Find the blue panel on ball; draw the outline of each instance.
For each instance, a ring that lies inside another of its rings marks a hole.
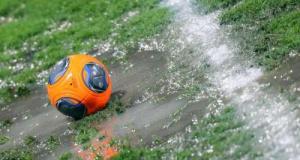
[[[102,93],[103,92],[108,88],[108,84],[106,79],[107,77],[105,76],[107,76],[103,68],[101,67],[97,64],[93,63],[88,63],[90,64],[86,64],[83,71],[83,78],[86,86],[91,90],[98,93]]]
[[[55,65],[51,71],[48,81],[49,84],[51,85],[55,83],[63,76],[67,69],[69,64],[69,60],[68,58],[64,58],[64,59],[60,61]]]
[[[81,103],[76,101],[76,100],[69,98],[61,98],[57,103],[56,105],[58,110],[62,113],[67,116],[69,116],[75,119],[76,120],[80,119],[84,117],[86,113],[86,109],[84,105]]]

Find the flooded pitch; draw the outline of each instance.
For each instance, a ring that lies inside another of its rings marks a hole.
[[[133,145],[156,146],[155,140],[161,141],[163,146],[169,145],[175,150],[180,150],[183,143],[187,143],[184,138],[186,134],[191,132],[191,126],[210,114],[214,113],[218,114],[227,106],[232,106],[237,109],[236,120],[245,121],[244,129],[253,131],[255,138],[252,145],[262,149],[264,159],[300,159],[300,120],[298,114],[299,100],[296,96],[300,94],[299,84],[300,74],[296,72],[299,67],[299,57],[290,60],[288,65],[271,73],[266,73],[246,57],[240,56],[238,43],[231,39],[225,28],[220,26],[218,19],[219,12],[208,14],[200,13],[191,0],[164,0],[161,5],[169,8],[175,14],[172,22],[162,34],[140,43],[138,48],[128,55],[128,59],[123,63],[116,63],[111,65],[114,92],[123,91],[124,95],[121,100],[126,105],[131,107],[124,113],[113,117],[102,123],[97,125],[98,130],[108,138],[100,141],[96,139],[92,140],[92,145],[97,148],[108,144],[111,138],[128,138]],[[95,155],[89,152],[84,152],[70,141],[72,134],[68,128],[72,121],[59,113],[48,105],[45,92],[38,91],[32,95],[12,104],[0,112],[1,120],[12,119],[13,123],[11,128],[2,132],[8,135],[11,139],[7,144],[0,146],[1,149],[20,144],[25,136],[30,135],[42,138],[54,134],[59,135],[62,145],[53,153],[44,153],[43,148],[38,154],[38,159],[56,159],[62,152],[71,150],[86,159],[93,159]],[[111,154],[115,154],[116,150],[109,148],[103,148]],[[118,56],[126,53],[118,51],[112,54]],[[213,152],[213,147],[199,152]],[[166,159],[174,157],[174,155],[169,155]],[[249,159],[245,154],[244,159]]]

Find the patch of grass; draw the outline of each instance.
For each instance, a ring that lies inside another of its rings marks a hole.
[[[0,121],[0,130],[9,128],[13,123],[11,120],[7,119],[8,120]]]
[[[11,149],[1,150],[0,153],[1,160],[31,160],[33,159],[33,155],[31,151],[28,150],[23,148],[24,149],[13,148]]]
[[[171,143],[159,144],[153,148],[141,147],[133,147],[129,145],[120,145],[119,148],[120,154],[114,159],[161,159],[161,157],[172,157],[175,159],[229,159],[227,160],[236,159],[242,159],[246,157],[246,159],[255,159],[261,157],[262,154],[255,144],[255,138],[251,131],[243,128],[243,123],[236,119],[234,108],[228,107],[218,114],[212,114],[200,120],[198,124],[193,125],[191,128],[191,132],[186,132],[178,144],[180,147]]]
[[[182,97],[189,100],[193,100],[196,95],[200,93],[199,92],[203,91],[203,86],[200,85],[202,84],[192,84],[190,85],[189,85],[185,88],[184,89],[182,95]]]
[[[221,7],[226,9],[220,17],[222,24],[232,24],[234,27],[234,32],[238,32],[247,45],[243,50],[242,53],[250,53],[250,56],[256,59],[258,64],[265,67],[266,69],[271,70],[280,66],[291,52],[300,53],[300,29],[299,25],[300,21],[300,1],[296,0],[241,0],[241,2],[234,6],[223,6]],[[216,1],[207,1],[207,7],[211,9],[211,5],[215,5]],[[222,2],[217,2],[217,5],[221,6]],[[206,0],[198,0],[201,2]]]
[[[14,21],[0,24],[0,80],[10,83],[0,88],[0,104],[11,102],[14,98],[28,94],[35,84],[37,78],[37,74],[52,67],[56,62],[69,54],[92,50],[95,45],[112,37],[113,41],[117,41],[119,46],[123,46],[129,41],[136,43],[139,39],[151,36],[161,31],[167,23],[169,14],[166,8],[160,8],[158,4],[160,0],[92,0],[85,2],[78,0],[67,0],[63,1],[57,0],[50,1],[24,0],[4,0],[0,2],[0,16],[13,17]],[[139,14],[130,18],[126,24],[123,20],[124,15],[131,11],[137,11]],[[27,64],[17,69],[8,69],[10,65],[12,67],[19,63]],[[121,27],[117,30],[116,22]],[[112,36],[114,31],[118,36]]]
[[[42,150],[44,153],[47,152],[51,152],[57,148],[60,144],[59,138],[56,136],[49,136],[48,138],[41,140],[33,136],[29,135],[23,139],[23,140],[22,144],[17,146],[0,151],[0,159],[3,160],[29,160],[36,159],[35,156],[38,153]],[[2,139],[2,135],[0,133],[0,142],[3,141],[1,140],[7,141],[9,140],[6,136]],[[43,146],[43,148],[40,147]]]
[[[29,147],[33,147],[39,143],[39,142],[36,137],[30,136],[28,136],[24,138],[24,144]]]
[[[0,134],[0,145],[2,145],[8,142],[9,140],[9,138],[7,136]]]
[[[219,115],[212,115],[200,122],[192,132],[192,139],[197,139],[201,142],[198,142],[198,147],[202,149],[203,153],[201,156],[204,159],[213,159],[218,157],[224,159],[240,159],[246,156],[251,159],[254,159],[262,155],[253,145],[253,142],[255,138],[253,134],[249,131],[243,129],[243,123],[237,120],[236,121],[235,111],[232,107],[228,107]]]
[[[0,100],[0,104],[4,104],[8,102],[11,102],[12,98],[13,100],[14,95],[11,89],[9,88],[3,88],[5,89],[0,89],[0,96],[1,94]]]
[[[13,13],[15,9],[19,7],[20,5],[19,1],[15,0],[11,0],[13,1],[0,1],[0,15],[7,16],[8,16]]]
[[[118,155],[117,156],[112,158],[114,160],[128,160],[139,159],[148,160],[161,159],[164,153],[164,151],[159,149],[154,149],[146,148],[140,147],[142,148],[136,148],[125,145],[125,146],[122,147]]]
[[[73,158],[73,154],[70,152],[65,152],[67,153],[63,153],[60,157],[59,160],[71,160]]]
[[[207,11],[211,11],[217,9],[226,8],[230,6],[232,6],[241,1],[242,0],[197,0],[197,2],[204,6],[205,6]]]
[[[276,18],[271,19],[268,23],[262,25],[260,28],[261,31],[258,33],[263,35],[263,39],[261,39],[260,43],[256,43],[257,50],[255,50],[257,54],[260,58],[260,63],[267,66],[271,69],[279,66],[291,51],[300,52],[300,10],[296,10],[291,12],[282,14]]]
[[[155,8],[148,10],[144,11],[131,19],[117,31],[120,34],[117,38],[117,42],[122,44],[124,43],[131,42],[135,42],[139,39],[146,38],[155,34],[160,33],[169,22],[170,14],[170,12],[165,8]]]
[[[92,138],[99,134],[97,130],[94,128],[90,126],[91,127],[84,128],[86,127],[80,127],[76,128],[76,133],[75,142],[80,143],[78,144],[83,144],[88,143],[91,139]]]
[[[42,31],[46,29],[47,25],[47,23],[43,20],[41,19],[25,18],[20,20],[6,24],[0,26],[1,33],[0,44],[0,51],[2,51],[3,52],[5,48],[17,48],[21,47],[24,41],[28,38],[34,36],[38,34]],[[21,27],[23,31],[18,31],[20,30]]]
[[[10,75],[10,71],[7,67],[3,67],[0,71],[0,79],[6,78],[6,77]],[[1,58],[0,60],[1,62]]]
[[[45,142],[46,146],[47,149],[52,150],[56,149],[56,147],[60,145],[60,141],[58,137],[56,136],[50,136],[50,138],[49,136]]]
[[[300,3],[298,0],[244,0],[236,6],[229,9],[223,13],[221,17],[221,21],[224,23],[256,23],[259,21],[264,21],[278,16],[278,15],[293,11],[299,7]]]
[[[123,112],[125,109],[125,107],[121,102],[118,97],[115,97],[113,95],[110,101],[107,105],[105,109],[94,114],[86,117],[80,120],[75,122],[72,127],[74,129],[75,133],[75,141],[80,144],[88,144],[90,140],[98,135],[100,136],[98,137],[102,137],[99,132],[95,127],[94,124],[100,122],[101,122],[114,115],[114,114],[118,114]]]

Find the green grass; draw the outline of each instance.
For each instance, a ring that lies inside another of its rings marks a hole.
[[[4,121],[0,121],[0,132],[9,128],[12,124],[13,123],[9,120],[2,120]],[[0,145],[2,145],[8,142],[9,141],[9,137],[6,136],[0,133]]]
[[[50,136],[50,138],[49,136],[45,142],[46,146],[46,149],[50,150],[54,150],[60,145],[60,141],[58,137],[56,136]]]
[[[71,128],[74,130],[75,134],[75,142],[84,146],[88,146],[91,139],[96,137],[99,136],[99,138],[103,137],[95,127],[94,124],[97,123],[101,122],[114,115],[117,114],[121,113],[125,111],[125,107],[121,102],[118,97],[116,97],[112,96],[112,97],[105,109],[94,114],[86,117],[80,120],[73,123]]]
[[[136,159],[151,160],[155,160],[161,159],[164,153],[164,151],[159,149],[154,149],[146,148],[140,147],[142,148],[136,148],[124,145],[121,149],[119,155],[116,155],[118,156],[111,158],[114,160],[132,160]]]
[[[106,40],[110,37],[120,46],[127,46],[128,41],[135,43],[141,39],[150,37],[162,31],[164,27],[167,23],[170,15],[167,9],[159,7],[159,0],[91,0],[87,2],[78,0],[69,0],[63,1],[57,0],[49,1],[27,0],[4,0],[0,2],[0,16],[7,17],[12,17],[14,21],[0,24],[0,79],[8,84],[0,89],[0,104],[11,102],[14,98],[28,94],[35,85],[37,78],[37,74],[52,67],[57,61],[70,54],[76,52],[92,50],[94,45]],[[124,23],[123,18],[130,10],[139,13]],[[16,70],[9,68],[15,66],[18,62],[26,65]],[[116,27],[115,23],[119,23],[121,27]],[[110,36],[115,33],[118,36]]]
[[[6,129],[10,127],[13,123],[11,120],[2,120],[4,121],[0,121],[0,130]]]
[[[32,152],[27,149],[21,148],[23,149],[15,148],[13,149],[1,150],[0,153],[1,160],[31,160],[33,159],[33,155]]]
[[[160,33],[169,22],[169,19],[170,15],[169,11],[164,8],[158,8],[143,12],[129,20],[129,22],[128,22],[117,31],[120,34],[117,38],[117,42],[120,43],[124,43],[133,41],[134,42],[138,41],[138,40],[143,38],[148,37],[157,33]]]
[[[36,159],[36,154],[42,149],[44,153],[49,152],[47,153],[52,153],[60,144],[59,138],[56,136],[50,136],[45,139],[40,139],[30,135],[24,138],[21,144],[21,145],[10,147],[12,148],[5,149],[0,151],[0,159],[3,160],[29,160]],[[0,146],[2,139],[2,135],[0,135]],[[10,140],[6,137],[4,137],[6,141]]]
[[[73,154],[70,152],[66,152],[62,154],[59,158],[59,160],[71,160],[73,158]]]
[[[228,9],[222,16],[221,19],[223,23],[239,22],[246,23],[254,23],[258,21],[264,21],[269,19],[270,18],[276,18],[278,15],[283,14],[299,9],[300,2],[296,0],[244,0],[236,6]]]
[[[294,52],[299,53],[300,51],[300,5],[300,1],[296,0],[240,0],[240,3],[232,3],[233,5],[223,5],[226,1],[213,1],[199,0],[200,3],[205,4],[207,8],[211,8],[216,9],[221,8],[225,9],[220,16],[221,24],[230,24],[234,26],[234,32],[238,32],[240,36],[244,39],[246,44],[245,48],[246,49],[240,52],[249,53],[251,57],[255,57],[258,64],[269,70],[279,67],[287,59],[290,52]],[[212,7],[214,6],[220,6],[218,7]]]
[[[207,8],[203,9],[207,11],[212,11],[212,10],[224,8],[235,5],[238,2],[242,0],[198,0],[196,1]]]
[[[31,136],[27,136],[24,138],[24,142],[23,142],[26,146],[31,147],[33,147],[39,143],[39,142],[36,137]]]
[[[161,159],[162,156],[171,156],[176,158],[174,159],[226,159],[230,160],[235,159],[242,159],[248,157],[245,159],[254,159],[258,158],[262,156],[262,154],[257,146],[255,146],[255,138],[251,131],[243,128],[244,124],[237,119],[236,120],[235,111],[233,107],[227,107],[220,113],[216,115],[212,114],[200,120],[198,124],[193,125],[190,133],[186,133],[178,144],[180,147],[176,145],[171,146],[167,143],[159,145],[153,148],[141,147],[133,147],[129,145],[121,145],[119,148],[120,154],[114,159]],[[201,151],[201,155],[197,154]],[[183,148],[179,150],[178,148]]]
[[[200,123],[192,133],[192,139],[197,139],[201,141],[197,145],[204,150],[208,148],[212,148],[212,152],[204,152],[201,157],[204,159],[213,159],[217,158],[228,159],[241,159],[245,156],[251,159],[254,159],[262,155],[257,148],[254,147],[255,143],[253,143],[255,139],[254,135],[252,134],[250,130],[245,130],[243,127],[243,123],[236,119],[235,112],[234,108],[229,107],[224,110],[221,114],[216,116],[212,115],[200,122]]]
[[[74,154],[70,152],[66,152],[62,154],[59,158],[59,160],[83,160],[75,154]]]
[[[2,145],[8,142],[9,140],[9,138],[7,136],[0,134],[0,145]]]

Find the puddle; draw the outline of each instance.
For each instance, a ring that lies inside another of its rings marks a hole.
[[[113,90],[118,91],[120,90],[125,91],[125,95],[123,96],[122,101],[125,105],[130,105],[137,99],[141,96],[147,88],[152,88],[161,77],[161,76],[165,74],[166,68],[166,59],[163,53],[156,51],[143,51],[141,52],[137,52],[132,54],[128,59],[125,64],[116,64],[113,66],[111,66],[112,74]],[[131,66],[128,68],[126,67]]]
[[[156,135],[160,137],[166,129],[163,128],[165,122],[163,122],[171,116],[174,113],[185,105],[184,101],[172,100],[168,102],[161,104],[152,104],[146,103],[135,106],[129,109],[123,114],[119,116],[113,118],[113,121],[104,122],[104,126],[112,126],[112,133],[114,137],[122,137],[129,136],[131,144],[137,144],[142,141],[148,144],[152,142],[152,136]]]
[[[4,134],[10,137],[10,141],[4,145],[0,146],[0,150],[4,149],[22,144],[23,140],[26,136],[35,136],[39,139],[44,139],[52,135],[56,135],[59,137],[61,144],[54,152],[46,152],[41,149],[41,151],[37,151],[36,159],[57,159],[60,155],[66,151],[72,151],[73,146],[71,142],[72,134],[68,128],[69,125],[73,122],[71,119],[64,116],[49,105],[45,89],[41,88],[30,95],[26,97],[22,98],[11,104],[0,112],[0,120],[12,120],[13,124],[8,130],[0,131]],[[161,53],[154,51],[145,51],[131,54],[125,64],[113,64],[110,68],[112,73],[113,87],[113,91],[125,91],[125,95],[123,96],[122,101],[125,105],[130,105],[135,99],[139,98],[139,96],[145,89],[153,86],[160,75],[164,73],[163,71],[165,67],[165,59]]]
[[[300,67],[300,57],[298,56],[295,56],[291,57],[285,62],[283,66],[279,68],[272,72],[266,74],[260,79],[261,83],[271,83],[269,84],[278,90],[278,91],[283,92],[287,91],[297,95],[298,97],[300,94],[300,72],[298,72],[298,71]]]

